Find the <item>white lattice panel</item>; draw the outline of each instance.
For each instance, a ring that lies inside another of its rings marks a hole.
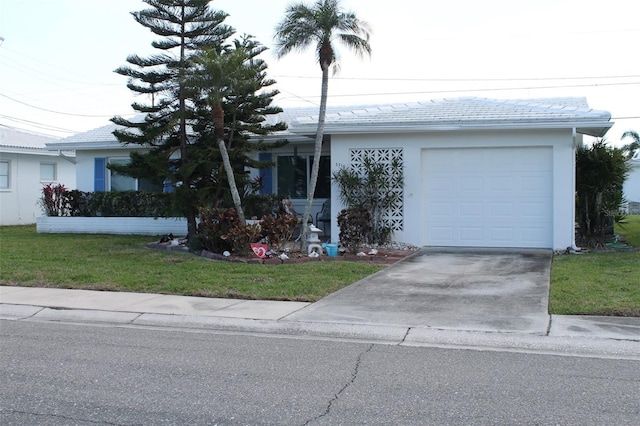
[[[385,149],[350,149],[350,165],[351,169],[363,177],[365,173],[365,161],[369,160],[374,163],[383,165],[387,180],[394,183],[391,190],[397,194],[396,200],[390,208],[384,212],[382,217],[384,224],[394,231],[402,231],[404,224],[404,191],[402,183],[404,170],[403,155],[403,148],[389,148]],[[395,162],[399,167],[391,167]]]

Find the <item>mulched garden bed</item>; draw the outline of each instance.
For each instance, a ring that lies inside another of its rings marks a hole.
[[[339,261],[367,262],[375,264],[386,265],[390,265],[416,252],[417,247],[400,245],[393,245],[389,247],[378,248],[375,254],[356,255],[348,253],[339,252],[337,257],[331,257],[324,254],[317,257],[312,257],[298,251],[290,251],[286,253],[288,258],[282,259],[276,256],[267,258],[259,258],[254,255],[243,256],[225,255],[204,250],[195,253],[205,258],[213,260],[250,264],[264,264],[269,265],[294,264],[310,262]],[[159,250],[165,250],[179,252],[189,252],[188,247],[182,243],[177,244],[170,241],[165,242],[156,242],[148,243],[147,247]],[[367,253],[371,252],[371,248],[363,248],[363,253]]]

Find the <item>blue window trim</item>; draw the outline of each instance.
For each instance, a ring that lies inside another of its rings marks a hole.
[[[260,190],[260,194],[273,194],[273,170],[270,166],[270,168],[262,169],[259,172],[262,179],[262,187]],[[272,161],[272,153],[264,152],[259,152],[259,161]]]
[[[94,162],[94,191],[106,191],[106,158],[95,157]]]

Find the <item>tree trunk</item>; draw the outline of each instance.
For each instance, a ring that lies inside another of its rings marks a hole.
[[[303,217],[302,228],[301,247],[306,248],[308,230],[307,225],[311,215],[311,210],[319,172],[325,121],[328,93],[329,65],[324,63],[321,65],[322,71],[322,75],[321,98],[315,142],[314,158],[313,162],[307,197],[307,201]]]
[[[239,221],[242,226],[246,226],[246,222],[239,194],[235,180],[234,172],[232,167],[227,149],[224,139],[224,112],[221,104],[217,103],[213,108],[213,119],[215,127],[215,134],[220,151],[222,156],[223,164],[227,177],[234,205],[237,212]]]
[[[180,122],[179,127],[180,159],[183,170],[188,163],[188,140],[187,133],[185,89],[183,81],[183,75],[181,75],[179,86],[179,118]],[[191,176],[185,176],[183,171],[183,184],[188,192],[188,197],[186,209],[186,216],[188,227],[188,240],[196,235],[197,227],[196,219],[197,211],[197,207],[193,204],[192,195],[189,191],[191,187]],[[186,43],[185,36],[186,28],[185,23],[185,5],[183,4],[181,8],[181,18],[180,55],[180,73],[184,73],[184,64],[186,59],[185,50]]]

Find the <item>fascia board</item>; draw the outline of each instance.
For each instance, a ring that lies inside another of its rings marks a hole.
[[[57,156],[57,152],[52,152],[45,148],[34,148],[28,149],[30,148],[10,147],[0,147],[0,153],[15,154],[35,155],[52,156]]]
[[[149,148],[134,144],[124,145],[118,142],[114,141],[104,141],[102,142],[91,142],[69,143],[54,143],[46,144],[47,149],[52,150],[77,150],[75,151],[84,150],[109,149],[142,149]]]
[[[437,132],[450,131],[487,130],[507,130],[516,129],[520,130],[531,129],[552,129],[575,128],[581,133],[589,134],[596,133],[595,136],[605,133],[615,123],[607,121],[569,121],[527,122],[517,121],[515,122],[487,123],[439,123],[435,124],[413,123],[404,124],[400,123],[392,124],[369,125],[337,126],[327,125],[323,131],[327,134],[347,134],[396,133]],[[309,135],[315,133],[315,128],[308,126],[299,126],[292,130],[297,133]],[[590,132],[590,130],[595,130],[595,132]]]

